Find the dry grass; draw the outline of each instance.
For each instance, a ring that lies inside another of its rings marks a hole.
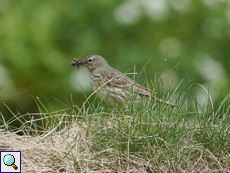
[[[63,118],[61,118],[58,125],[40,135],[28,135],[20,136],[15,133],[17,132],[9,132],[6,126],[0,132],[1,137],[0,146],[0,151],[6,151],[10,150],[21,151],[22,155],[22,172],[32,173],[49,172],[113,172],[149,172],[213,172],[230,172],[230,155],[219,153],[219,155],[215,154],[201,145],[193,145],[192,141],[188,141],[187,144],[181,145],[180,149],[191,147],[191,152],[183,156],[178,164],[172,163],[177,160],[176,155],[169,161],[167,154],[167,146],[165,149],[165,157],[160,156],[160,149],[153,145],[151,147],[155,154],[150,158],[148,153],[132,152],[127,149],[123,152],[116,148],[109,147],[106,149],[100,150],[95,141],[95,134],[100,132],[98,127],[98,123],[92,123],[90,126],[79,118],[78,121],[74,121],[70,124],[59,130],[58,126],[64,123]],[[110,121],[108,117],[107,124],[103,129],[108,132],[113,128],[114,122]],[[24,124],[20,130],[25,132],[28,127]],[[29,124],[35,123],[31,121]],[[92,115],[86,115],[89,117]]]

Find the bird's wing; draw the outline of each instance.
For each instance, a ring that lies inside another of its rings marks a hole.
[[[103,73],[108,80],[109,80],[108,85],[112,86],[113,87],[117,87],[125,90],[135,92],[133,93],[138,93],[140,95],[145,96],[149,96],[151,95],[151,91],[147,88],[137,83],[133,80],[131,79],[121,72],[115,69],[111,68],[112,69],[108,70],[104,73]],[[156,92],[155,94],[157,94]]]

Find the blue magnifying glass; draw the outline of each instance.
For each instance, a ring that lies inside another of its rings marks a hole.
[[[4,156],[3,160],[4,164],[8,166],[12,166],[16,171],[18,168],[15,164],[15,159],[13,155],[9,154],[8,154]]]

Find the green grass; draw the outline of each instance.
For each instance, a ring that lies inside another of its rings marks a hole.
[[[152,103],[143,105],[137,109],[131,106],[128,111],[124,111],[120,108],[106,104],[97,97],[87,98],[82,107],[74,106],[72,98],[67,109],[58,111],[52,111],[52,106],[45,106],[38,97],[35,100],[40,110],[39,114],[26,114],[30,117],[30,121],[23,119],[24,115],[16,118],[22,121],[22,126],[19,130],[26,136],[31,135],[36,139],[40,136],[51,136],[56,139],[55,135],[65,134],[59,138],[65,141],[64,149],[60,144],[60,151],[47,153],[53,156],[52,161],[54,165],[58,162],[58,164],[65,165],[65,159],[73,160],[72,171],[79,172],[85,170],[91,171],[126,172],[182,172],[219,172],[230,171],[230,162],[229,158],[230,146],[230,119],[229,94],[224,98],[216,108],[213,105],[211,97],[206,89],[201,86],[207,94],[207,102],[203,105],[199,105],[195,92],[193,95],[188,94],[191,89],[195,91],[196,85],[190,83],[185,89],[181,89],[179,84],[175,91],[169,94],[169,88],[162,97],[165,101],[172,98],[176,101],[177,107],[173,108],[168,107],[163,104]],[[153,82],[155,88],[161,87]],[[39,140],[42,146],[43,140]],[[39,115],[39,119],[35,118]],[[81,138],[77,138],[78,134]]]
[[[188,110],[185,100],[188,99],[182,96],[181,101],[177,102],[178,107],[173,109],[160,104],[153,103],[144,108],[137,110],[130,108],[130,111],[124,113],[118,109],[105,109],[101,112],[100,108],[104,105],[99,106],[95,103],[91,103],[90,108],[83,111],[81,120],[87,125],[86,131],[90,140],[93,144],[91,148],[91,153],[97,153],[94,160],[99,160],[105,157],[114,160],[122,160],[123,166],[128,168],[129,164],[133,164],[131,160],[137,157],[145,159],[151,170],[158,171],[162,166],[164,171],[171,171],[176,172],[181,171],[184,166],[189,171],[188,165],[194,165],[200,158],[209,160],[213,162],[213,157],[216,157],[216,163],[212,163],[211,169],[219,169],[219,161],[224,168],[225,162],[230,162],[224,159],[225,155],[227,158],[230,150],[230,136],[229,108],[226,107],[229,100],[229,94],[221,103],[217,110],[213,111],[212,103],[209,100],[205,107],[199,106],[195,98],[189,101],[193,108]],[[118,163],[111,166],[114,171],[118,169]],[[114,152],[111,156],[111,151],[107,149],[113,149]]]

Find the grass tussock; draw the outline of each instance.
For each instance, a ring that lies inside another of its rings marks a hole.
[[[0,132],[1,137],[0,146],[0,150],[9,150],[22,151],[22,172],[113,172],[145,172],[149,173],[154,172],[230,172],[230,120],[229,95],[215,108],[207,91],[204,89],[207,94],[207,102],[202,106],[198,104],[196,97],[193,97],[184,90],[178,95],[173,95],[165,94],[165,100],[176,97],[177,108],[171,108],[161,104],[151,103],[142,105],[137,108],[131,106],[128,111],[123,111],[122,108],[107,105],[96,97],[94,100],[86,99],[87,101],[81,108],[77,107],[67,109],[56,112],[50,112],[39,99],[35,99],[41,112],[37,114],[14,115],[14,118],[7,122],[4,121],[4,116],[2,116],[3,125]],[[11,123],[16,120],[21,122],[21,127],[16,130],[11,130]],[[25,120],[24,116],[29,116],[31,120]],[[19,132],[24,135],[21,136],[17,135]]]

